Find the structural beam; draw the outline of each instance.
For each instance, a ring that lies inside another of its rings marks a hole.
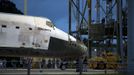
[[[72,19],[71,21],[72,16],[71,11],[72,10],[71,5],[71,0],[69,0],[69,12],[68,10],[69,14],[69,27],[68,31],[69,29],[69,34],[71,34],[71,27]]]
[[[92,18],[91,14],[92,16],[91,12],[92,8],[91,10],[92,6],[92,0],[88,0],[88,46],[89,54],[89,58],[91,58],[91,48],[92,50],[91,46],[92,42],[89,35],[90,35],[90,31],[89,33],[91,24],[92,20]]]
[[[128,0],[128,65],[127,69],[128,71],[128,75],[132,75],[134,72],[134,3],[133,5],[134,1],[134,0]]]
[[[100,0],[96,0],[96,8],[97,12],[96,10],[97,15],[96,17],[96,21],[99,25],[100,21]]]

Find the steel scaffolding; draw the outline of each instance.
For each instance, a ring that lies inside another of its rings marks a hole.
[[[93,49],[97,48],[99,51],[100,52],[106,49],[108,49],[105,51],[108,51],[116,49],[116,51],[120,56],[122,59],[122,61],[126,59],[123,59],[125,55],[124,47],[125,43],[124,42],[127,38],[127,27],[122,20],[126,20],[127,16],[126,15],[122,15],[123,9],[122,3],[124,0],[89,0],[69,0],[69,33],[75,36],[76,37],[80,40],[84,41],[84,43],[88,46],[89,52],[89,56],[90,58],[92,54],[91,54]],[[75,31],[70,28],[74,25],[70,25],[75,21],[76,21],[75,27],[76,25],[76,29]],[[94,10],[96,7],[96,11],[94,13]],[[124,12],[126,14],[127,14],[125,10]],[[113,45],[114,41],[116,41],[115,44],[114,43]],[[95,16],[96,14],[96,18],[94,18]],[[86,36],[86,40],[84,39]],[[77,16],[74,18],[72,17]],[[122,16],[123,18],[123,19],[121,18]],[[74,13],[76,14],[71,14]],[[75,19],[77,20],[72,20]],[[95,3],[97,4],[94,4]],[[95,5],[95,8],[94,7]],[[86,41],[88,42],[85,42]]]

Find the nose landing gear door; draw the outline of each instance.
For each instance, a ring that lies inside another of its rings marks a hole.
[[[46,34],[46,32],[44,28],[41,28],[37,27],[37,29],[36,29],[34,37],[35,37],[34,40],[34,45],[35,43],[34,47],[37,48],[41,49],[48,50],[49,40],[50,40],[50,36]]]
[[[42,49],[47,50],[48,50],[49,43],[50,37],[49,33],[50,35],[50,29],[46,28],[45,25],[46,27],[46,22],[44,18],[34,18],[35,26],[36,26],[35,29],[34,34],[34,38],[33,42],[34,46],[33,44],[34,48]]]
[[[36,43],[40,44],[40,48],[43,49],[44,49],[48,50],[49,44],[50,46],[50,41],[51,37],[55,36],[55,34],[54,29],[47,27],[43,28],[38,28],[38,30],[36,34],[37,34],[36,37]]]

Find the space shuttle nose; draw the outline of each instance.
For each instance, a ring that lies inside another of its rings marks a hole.
[[[83,46],[83,50],[85,55],[89,54],[88,53],[88,49],[84,44]]]
[[[79,46],[81,51],[83,55],[88,56],[88,50],[87,46],[82,43],[79,43]]]

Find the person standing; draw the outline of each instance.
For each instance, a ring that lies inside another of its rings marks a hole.
[[[86,72],[87,72],[87,68],[88,64],[87,57],[86,57],[83,62],[83,71]]]
[[[44,58],[42,61],[42,68],[46,68],[46,60]]]
[[[3,62],[0,58],[0,69],[4,68],[3,67]]]
[[[3,61],[3,68],[6,68],[7,60],[5,58]]]

